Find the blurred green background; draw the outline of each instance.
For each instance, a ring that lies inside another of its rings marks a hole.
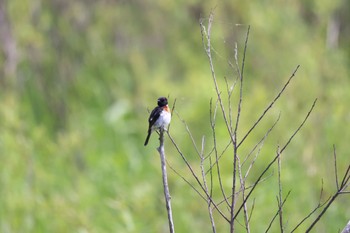
[[[283,195],[292,190],[284,211],[285,227],[289,231],[318,204],[323,179],[323,201],[335,191],[332,146],[336,144],[339,170],[343,172],[349,163],[350,79],[350,2],[345,0],[251,1],[210,1],[188,0],[184,1],[90,0],[1,0],[0,5],[0,160],[0,232],[167,232],[167,222],[161,179],[160,161],[156,149],[158,141],[156,135],[152,135],[149,146],[143,147],[147,129],[148,109],[155,107],[158,96],[169,96],[170,108],[176,98],[176,110],[189,126],[199,146],[203,134],[206,138],[206,154],[211,149],[212,141],[209,120],[209,102],[215,95],[208,62],[203,49],[199,23],[200,16],[207,20],[211,9],[215,8],[213,30],[214,61],[223,96],[227,96],[224,77],[233,83],[237,75],[227,64],[228,59],[234,63],[234,47],[237,42],[241,60],[247,28],[251,24],[245,71],[244,99],[239,137],[246,132],[283,85],[298,64],[302,65],[290,86],[281,99],[245,143],[240,152],[243,157],[263,135],[281,112],[281,119],[264,146],[248,181],[253,182],[274,155],[277,145],[283,145],[302,121],[314,99],[318,98],[317,105],[309,120],[283,155],[282,164]],[[168,168],[176,232],[211,232],[206,205],[186,183]],[[269,173],[270,177],[256,191],[252,197],[255,201],[251,224],[251,232],[264,232],[277,209],[276,196],[278,191],[275,166]],[[336,232],[344,227],[350,216],[350,197],[341,196],[321,220],[314,232]],[[199,161],[181,120],[174,115],[170,132],[198,173]],[[169,163],[189,180],[193,181],[185,165],[167,137],[166,150]],[[231,156],[229,151],[222,160],[224,184],[229,193]],[[220,150],[228,140],[222,119],[218,117],[217,132]],[[228,232],[228,224],[215,214],[218,232]],[[271,232],[280,232],[276,221]],[[216,200],[220,200],[219,190],[215,186]],[[244,232],[242,227],[237,223],[237,232]],[[300,232],[310,223],[308,220]]]

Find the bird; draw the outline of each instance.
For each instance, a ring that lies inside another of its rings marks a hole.
[[[152,131],[162,129],[162,130],[166,130],[171,120],[171,115],[170,110],[168,106],[168,101],[166,97],[159,97],[157,101],[157,106],[152,111],[149,117],[148,121],[149,123],[148,132],[144,145],[145,146],[147,145],[152,132]]]

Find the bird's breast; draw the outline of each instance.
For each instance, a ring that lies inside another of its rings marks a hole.
[[[159,117],[153,126],[153,128],[166,128],[169,124],[171,120],[171,116],[170,112],[166,111],[162,111]]]

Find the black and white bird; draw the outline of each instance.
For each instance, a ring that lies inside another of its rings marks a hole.
[[[168,106],[168,102],[167,98],[163,97],[159,97],[157,102],[158,106],[153,109],[148,119],[149,125],[147,137],[144,144],[145,146],[147,145],[152,132],[155,130],[157,130],[161,129],[166,130],[171,120],[171,115],[170,110]]]

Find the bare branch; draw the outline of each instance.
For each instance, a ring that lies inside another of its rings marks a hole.
[[[240,142],[238,143],[238,147],[240,146],[249,135],[255,128],[263,118],[268,111],[272,108],[275,103],[280,97],[281,95],[285,90],[295,75],[300,66],[301,65],[298,65],[283,87],[281,90],[274,99],[268,106],[264,111],[260,117],[258,119],[248,131],[244,136]]]
[[[308,215],[301,220],[291,232],[293,232],[309,218],[310,218],[312,214],[314,214],[317,210],[323,206],[329,201],[331,197],[328,198],[325,202],[321,204],[321,200],[323,195],[323,181],[322,179],[322,184],[321,188],[320,195],[319,199],[318,204]]]
[[[214,109],[214,114],[212,114],[212,101],[210,101],[210,119],[212,131],[214,147],[214,152],[216,161],[215,162],[217,170],[219,184],[221,192],[227,205],[230,206],[223,187],[221,178],[220,169],[218,158],[217,146],[216,139],[215,125],[216,117],[216,113],[218,102],[216,102],[215,111]],[[212,171],[211,167],[210,170],[211,171]]]
[[[311,224],[307,230],[304,232],[310,232],[311,230],[321,218],[324,213],[325,213],[328,208],[335,200],[339,194],[340,193],[336,193],[336,194],[328,199],[327,200],[324,204],[328,203],[327,204],[320,214],[317,217]],[[302,223],[307,219],[320,208],[324,205],[322,205],[319,204],[315,209],[300,222],[300,224]],[[290,232],[294,232],[294,229],[293,231]],[[299,224],[297,225],[298,227],[299,225]]]
[[[245,63],[245,59],[247,47],[248,40],[249,36],[250,26],[249,26],[247,31],[244,51],[243,53],[242,68],[239,79],[240,80],[240,84],[239,101],[237,105],[237,111],[236,122],[235,127],[233,133],[233,137],[232,141],[233,145],[233,166],[232,177],[233,175],[232,182],[232,195],[230,213],[231,216],[230,231],[232,233],[234,232],[234,223],[235,215],[234,213],[236,201],[235,195],[236,191],[236,185],[237,165],[237,161],[239,162],[238,154],[237,137],[237,132],[240,119],[242,105],[243,97],[243,71]],[[250,232],[248,218],[248,213],[246,204],[245,203],[243,204],[246,228],[247,232]],[[245,182],[243,180],[241,171],[239,172],[240,176],[242,192],[242,197],[244,201],[245,196],[244,195]],[[232,133],[232,127],[228,130]],[[232,134],[230,134],[231,138],[232,138]],[[235,62],[238,63],[238,61]],[[240,168],[238,169],[241,170]]]
[[[349,165],[344,175],[340,186],[341,186],[339,190],[342,191],[344,187],[346,187],[349,185],[347,184],[350,178],[350,173],[349,175],[350,171],[350,165]]]
[[[206,193],[209,193],[207,184],[206,179],[204,168],[204,146],[205,140],[203,135],[202,142],[202,146],[200,155],[201,159],[200,165],[203,182]],[[212,227],[212,229],[213,233],[216,233],[216,229],[215,224],[211,207],[211,194],[210,194],[208,199],[207,200],[209,215]]]
[[[349,181],[350,179],[350,165],[349,165],[342,179],[342,181],[339,187],[335,193],[329,200],[329,202],[327,199],[326,205],[322,210],[321,212],[311,224],[307,230],[306,231],[306,232],[310,232],[312,229],[325,213],[332,204],[340,194],[344,194],[345,189],[350,185]]]
[[[231,131],[231,126],[230,128],[229,122],[227,118],[226,113],[223,102],[221,96],[221,92],[217,82],[217,80],[213,63],[213,60],[211,52],[211,28],[213,20],[213,12],[211,12],[209,17],[208,24],[208,30],[206,31],[205,27],[201,21],[200,27],[201,25],[202,40],[204,44],[204,38],[208,41],[206,46],[204,45],[205,49],[208,59],[213,81],[214,83],[215,89],[223,116],[231,141],[232,143],[234,140],[233,135]]]
[[[278,209],[276,213],[272,219],[271,220],[268,227],[265,232],[265,233],[269,231],[274,221],[279,214],[280,210],[283,206],[288,198],[291,192],[290,190],[287,195],[283,201],[282,204],[278,203],[279,208]]]
[[[203,190],[204,190],[203,186],[198,177],[194,171],[192,167],[189,163],[188,161],[178,146],[175,142],[173,138],[171,136],[169,132],[168,131],[168,135],[173,144],[180,155],[189,169],[192,175],[195,179],[202,189]]]
[[[262,183],[267,180],[273,176],[273,173],[263,178],[259,181],[259,184]],[[251,185],[247,187],[246,186],[244,190],[248,190],[252,189],[255,184],[254,184],[252,185]],[[221,201],[217,203],[218,206],[225,202],[225,200],[221,200]],[[236,192],[236,195],[239,195],[242,191],[243,190],[238,190],[240,191]],[[230,198],[231,198],[231,196],[227,197]]]
[[[235,143],[234,134],[233,134],[228,120],[226,114],[219,87],[217,81],[211,53],[211,29],[214,16],[212,11],[209,17],[208,24],[208,28],[206,31],[205,27],[201,21],[201,23],[202,41],[204,42],[203,36],[204,37],[206,38],[207,44],[205,47],[206,52],[208,59],[213,81],[214,83],[215,89],[223,116],[226,127],[232,143],[234,144]],[[233,227],[234,223],[233,218],[233,211],[235,204],[235,171],[234,173],[233,181],[232,194],[232,199],[230,209],[231,218],[230,222],[231,230],[230,228],[231,233],[233,233]],[[234,170],[235,170],[235,166],[236,160],[234,157]],[[235,157],[236,153],[234,153]]]
[[[255,145],[251,151],[247,156],[243,163],[247,162],[246,161],[255,150],[256,149],[258,145],[260,145],[256,154],[254,158],[251,162],[247,170],[245,176],[245,180],[248,177],[249,173],[255,162],[258,156],[259,155],[263,145],[265,141],[269,134],[275,126],[279,120],[280,118],[280,113],[277,119],[274,123],[268,130],[260,141]]]
[[[243,76],[245,63],[246,53],[248,41],[250,29],[250,25],[249,24],[247,31],[246,37],[244,50],[243,54],[242,67],[240,72],[240,93],[238,107],[237,112],[236,123],[234,131],[235,138],[237,141],[237,133],[240,117],[242,105],[243,97]]]
[[[254,197],[251,209],[251,211],[248,221],[249,223],[252,216],[255,205],[255,199]]]
[[[160,138],[159,136],[160,145],[157,149],[159,153],[161,162],[162,173],[163,183],[164,193],[168,218],[169,227],[170,233],[174,233],[175,232],[173,218],[172,216],[171,199],[168,183],[166,167],[166,161],[164,147],[164,130],[162,127],[160,130]]]
[[[167,163],[170,169],[176,174],[184,180],[198,195],[205,201],[207,200],[205,196],[203,196],[201,192],[191,183],[183,176],[174,168],[168,163]]]
[[[337,172],[338,174],[337,163],[337,158],[335,145],[333,145],[333,149],[334,163],[335,171],[335,175],[336,187],[338,191],[339,189],[338,175]]]
[[[277,149],[278,161],[278,180],[279,194],[277,199],[278,203],[279,210],[278,212],[279,216],[280,232],[282,233],[284,232],[283,221],[282,197],[282,192],[281,175],[281,158],[279,149],[279,145]]]
[[[205,189],[203,185],[200,181],[198,177],[195,173],[192,167],[189,163],[186,158],[183,154],[182,152],[174,140],[171,136],[169,132],[168,131],[168,135],[171,141],[182,158],[189,169],[192,175],[201,188],[205,193],[205,194],[210,200],[213,205],[218,212],[225,220],[229,222],[229,220],[213,201],[209,194],[205,191]]]
[[[317,98],[316,98],[313,103],[312,107],[311,108],[307,114],[307,115],[302,123],[293,134],[289,139],[282,149],[281,150],[280,154],[281,153],[287,148],[287,147],[294,137],[300,130],[303,126],[310,115],[312,111],[316,104],[317,100]]]
[[[239,128],[241,124],[241,116],[243,104],[243,91],[244,71],[247,47],[250,30],[248,25],[241,67],[239,66],[238,57],[237,42],[235,45],[235,67],[229,59],[228,62],[229,66],[238,73],[237,79],[231,84],[225,76],[226,89],[228,96],[227,101],[223,99],[218,80],[216,76],[214,65],[214,58],[218,57],[222,59],[211,43],[211,36],[214,17],[213,11],[211,12],[206,26],[200,21],[202,40],[203,46],[208,59],[214,87],[217,97],[215,108],[213,111],[212,100],[210,102],[210,118],[213,140],[213,146],[209,151],[208,155],[204,156],[204,136],[202,140],[202,147],[200,151],[196,144],[187,124],[179,117],[184,124],[195,148],[197,154],[200,158],[200,165],[202,180],[201,182],[198,177],[168,132],[168,135],[181,156],[198,184],[202,190],[197,190],[192,184],[192,187],[196,192],[201,193],[201,197],[206,200],[213,231],[216,232],[212,210],[215,208],[230,225],[230,233],[235,231],[235,222],[245,228],[248,233],[250,232],[249,223],[254,207],[254,200],[251,212],[248,211],[247,202],[256,188],[266,177],[270,168],[277,160],[278,166],[278,193],[277,197],[278,209],[276,214],[272,219],[266,231],[269,231],[275,219],[279,216],[279,221],[280,231],[284,233],[284,222],[283,207],[291,192],[283,199],[281,176],[281,155],[302,128],[308,119],[316,104],[317,100],[316,98],[303,120],[293,132],[281,149],[278,145],[277,152],[263,170],[255,181],[250,187],[246,187],[246,180],[250,172],[260,153],[262,147],[267,137],[279,120],[280,114],[274,124],[254,146],[246,157],[239,157],[238,149],[257,127],[280,98],[295,76],[301,65],[297,66],[274,98],[268,104],[261,114],[239,141],[238,136]],[[350,167],[349,165],[342,179],[338,179],[338,170],[336,150],[334,145],[334,165],[337,190],[327,201],[321,203],[323,192],[323,183],[321,190],[319,204],[292,230],[294,231],[317,211],[323,208],[319,214],[307,230],[308,233],[322,216],[337,197],[341,194],[349,194],[350,191],[346,189],[350,186]],[[230,145],[232,145],[233,158],[232,159],[232,180],[231,195],[227,197],[221,177],[221,170],[219,161],[227,151]],[[216,114],[219,105],[229,138],[226,146],[222,151],[218,151],[217,145],[218,141],[216,133]],[[213,203],[213,169],[216,168],[221,194],[224,199],[220,202]],[[233,90],[239,80],[240,84],[237,107],[235,118],[232,115],[232,98]],[[226,217],[218,207],[223,203],[227,204],[225,206],[230,213],[230,217]],[[209,189],[206,176],[210,171],[210,189]],[[243,200],[238,209],[236,203],[239,197]],[[205,172],[206,159],[209,159],[209,169]],[[250,163],[247,169],[243,171],[244,166],[247,161]],[[240,223],[242,215],[245,222],[245,227]],[[238,186],[237,175],[239,175],[240,189]],[[244,214],[239,215],[243,208]],[[255,153],[255,157],[251,158],[253,153]],[[187,183],[191,185],[185,178],[183,178]],[[215,161],[212,160],[214,155]]]
[[[230,130],[228,131],[232,132],[232,107],[231,100],[232,90],[231,92],[228,84],[227,78],[226,77],[224,78],[225,80],[228,96],[228,102],[229,114],[228,112],[229,116],[229,124]]]
[[[186,131],[188,134],[197,153],[198,157],[201,158],[201,156],[196,144],[191,132],[187,124],[180,116],[177,112],[176,113],[178,117],[185,127]]]
[[[242,198],[244,201],[245,197],[245,180],[242,175],[242,168],[240,160],[238,156],[237,155],[238,169],[239,177],[241,186]],[[244,216],[245,226],[247,233],[250,233],[249,218],[248,209],[246,204],[245,202],[243,209],[244,207]]]
[[[274,123],[268,130],[265,134],[260,140],[253,148],[242,163],[242,166],[246,161],[259,145],[261,145],[259,148],[259,150],[261,149],[262,145],[262,143],[265,141],[269,134],[274,128],[278,122],[280,118],[280,114],[279,113],[278,117]],[[221,153],[217,160],[206,172],[206,174],[216,165],[217,161],[219,161],[230,145],[231,143],[231,141],[229,141],[229,142]]]
[[[279,154],[276,155],[273,159],[267,166],[255,182],[252,188],[243,202],[236,213],[235,217],[233,218],[237,218],[236,217],[243,207],[245,202],[247,201],[257,185],[264,175],[275,162],[280,155],[284,151],[296,134],[302,127],[303,126],[313,110],[314,107],[316,103],[317,99],[313,102],[313,104],[311,108],[303,121],[297,129],[292,135],[289,139],[285,145],[281,150]]]

